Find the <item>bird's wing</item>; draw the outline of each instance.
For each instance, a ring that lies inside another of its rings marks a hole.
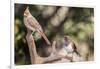
[[[34,27],[36,29],[40,30],[42,32],[43,31],[42,28],[37,20],[33,17],[30,17],[26,20],[29,22],[30,26]]]
[[[44,38],[48,45],[50,45],[51,44],[47,37],[46,36],[43,32],[43,30],[41,26],[40,24],[39,26],[39,22],[33,17],[28,18],[27,20],[31,27],[35,28],[36,31]]]

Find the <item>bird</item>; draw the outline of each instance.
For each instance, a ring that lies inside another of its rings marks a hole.
[[[33,17],[29,10],[29,6],[28,8],[27,6],[24,12],[24,23],[27,29],[29,30],[38,32],[44,39],[48,45],[51,45],[50,41],[48,39],[44,33],[42,27],[39,23],[34,16]]]
[[[77,50],[77,48],[75,44],[71,39],[69,36],[65,36],[64,39],[64,47],[68,53],[75,53],[80,56],[80,55]]]
[[[71,61],[69,62],[78,61],[83,61],[83,59],[80,54],[77,50],[77,48],[74,42],[74,40],[73,42],[69,36],[64,36],[64,40],[63,44],[59,47],[59,49],[57,53],[61,56],[65,56],[66,57],[61,60],[65,59],[69,59],[65,61],[68,61],[66,62]]]
[[[77,50],[77,48],[75,44],[71,39],[69,36],[64,36],[64,42],[62,44],[57,46],[57,50],[60,51],[58,53],[64,56],[70,54],[76,53],[78,56],[79,54]]]

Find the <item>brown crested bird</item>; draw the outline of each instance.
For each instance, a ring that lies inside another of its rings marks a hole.
[[[50,41],[48,39],[44,33],[42,28],[38,21],[34,18],[36,17],[33,17],[29,10],[29,8],[28,6],[24,12],[24,23],[28,30],[35,31],[39,33],[45,40],[48,45],[51,45]]]

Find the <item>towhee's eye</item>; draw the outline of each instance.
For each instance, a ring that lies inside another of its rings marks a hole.
[[[64,38],[65,41],[68,41],[68,37],[66,35]]]
[[[64,38],[64,41],[66,46],[69,45],[70,41],[69,43],[69,39],[66,35]]]

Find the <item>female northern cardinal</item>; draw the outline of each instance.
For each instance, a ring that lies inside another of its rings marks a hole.
[[[45,40],[48,45],[51,45],[50,41],[48,40],[46,36],[43,32],[43,30],[41,26],[37,20],[36,21],[35,17],[32,16],[29,10],[29,8],[28,6],[24,12],[24,23],[27,28],[28,29],[32,31],[37,31]]]

